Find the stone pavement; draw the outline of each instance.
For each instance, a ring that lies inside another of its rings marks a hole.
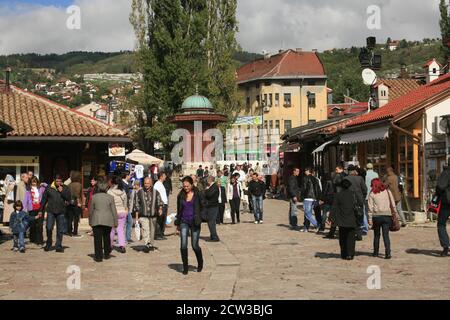
[[[302,233],[289,230],[287,224],[288,202],[274,200],[265,200],[264,225],[253,225],[253,215],[243,213],[240,225],[218,225],[218,232],[222,242],[218,243],[204,242],[209,234],[207,225],[202,225],[201,244],[204,253],[205,267],[202,273],[195,273],[196,260],[193,251],[189,249],[191,271],[187,277],[180,274],[181,260],[179,252],[179,239],[173,226],[167,229],[168,240],[157,242],[158,251],[147,254],[140,251],[142,243],[129,244],[126,255],[115,251],[112,259],[99,264],[92,261],[93,238],[86,234],[87,226],[84,220],[84,237],[80,239],[64,237],[65,253],[47,252],[29,243],[25,254],[11,252],[12,242],[8,240],[0,243],[0,299],[180,299],[184,300],[207,299],[255,299],[259,300],[282,299],[438,299],[447,298],[450,291],[449,265],[450,259],[437,257],[440,248],[435,225],[409,227],[391,235],[393,260],[370,257],[372,246],[372,233],[362,242],[357,243],[357,255],[354,261],[344,261],[339,258],[338,240],[327,240],[313,233]],[[68,290],[66,283],[70,275],[66,272],[69,266],[79,266],[81,273],[81,290]],[[371,274],[367,273],[367,268],[374,265],[381,269],[381,290],[368,290],[367,280]],[[172,206],[168,212],[174,211]]]

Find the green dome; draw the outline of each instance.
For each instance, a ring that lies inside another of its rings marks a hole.
[[[213,108],[212,104],[211,103],[206,97],[198,95],[194,95],[189,97],[183,102],[181,110],[182,109],[208,109],[212,110]]]

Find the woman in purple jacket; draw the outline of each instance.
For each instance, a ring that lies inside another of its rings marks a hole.
[[[24,200],[24,211],[28,212],[31,217],[36,217],[38,214],[40,208],[42,197],[47,186],[48,185],[44,183],[40,184],[37,177],[33,176],[31,180],[31,184],[29,189],[26,192]],[[32,219],[30,223],[30,242],[40,245],[44,245],[43,234],[43,223],[44,217],[39,217],[41,218]]]

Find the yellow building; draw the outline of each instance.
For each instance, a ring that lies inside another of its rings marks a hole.
[[[241,95],[245,100],[244,107],[240,114],[242,116],[262,117],[262,121],[265,129],[279,129],[281,135],[292,128],[327,119],[327,78],[323,65],[316,52],[308,52],[298,49],[282,51],[275,55],[265,57],[247,64],[238,69],[237,74],[238,87]]]

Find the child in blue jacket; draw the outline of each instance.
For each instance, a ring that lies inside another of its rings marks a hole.
[[[23,210],[23,206],[22,201],[18,200],[14,204],[14,211],[11,215],[9,223],[11,230],[13,234],[14,244],[12,250],[16,252],[19,251],[22,253],[25,253],[25,234],[29,226],[31,220],[40,218],[40,216],[33,217],[28,215],[28,213]]]

